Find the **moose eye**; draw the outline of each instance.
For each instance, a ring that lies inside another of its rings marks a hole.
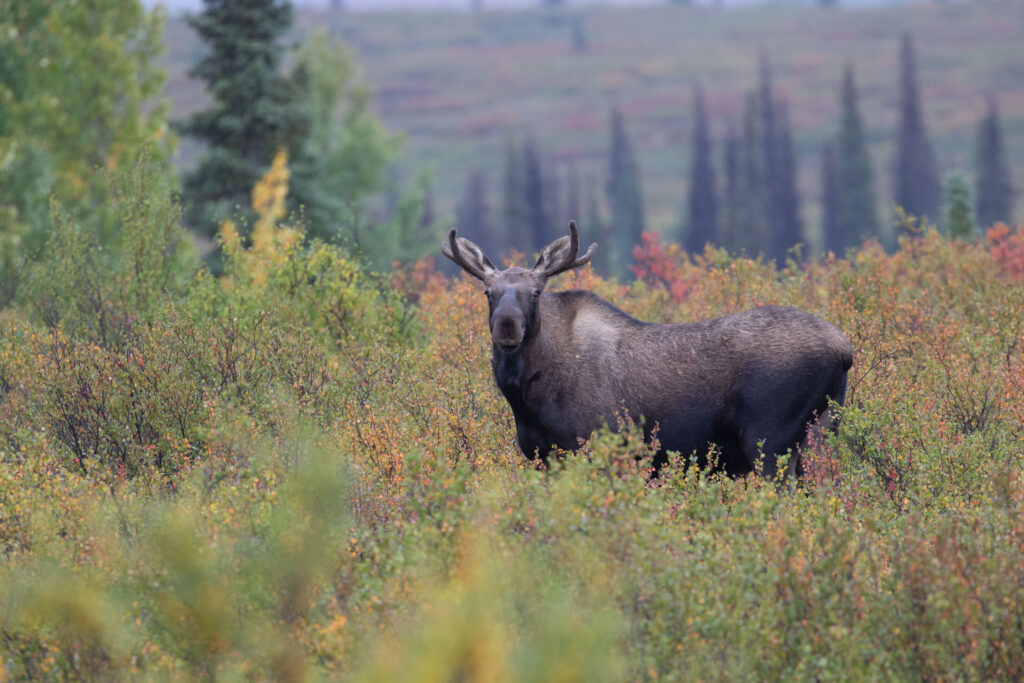
[[[540,296],[541,292],[539,289],[533,291],[533,296],[534,298],[538,298]]]

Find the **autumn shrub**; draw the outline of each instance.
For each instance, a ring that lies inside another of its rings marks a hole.
[[[998,223],[986,231],[986,238],[989,244],[992,256],[1003,270],[1019,281],[1024,277],[1024,231],[1019,225],[1015,232],[1004,223]]]
[[[695,467],[690,454],[673,454],[656,479],[647,472],[653,451],[628,416],[540,471],[517,451],[512,414],[491,379],[487,305],[478,282],[464,276],[448,281],[422,263],[385,276],[369,272],[332,244],[310,243],[279,212],[283,158],[254,195],[263,210],[248,242],[224,226],[225,276],[202,275],[137,296],[111,295],[107,318],[68,294],[49,319],[33,302],[0,313],[0,677],[58,679],[625,680],[1019,679],[1024,658],[1024,372],[1024,289],[993,243],[949,241],[928,228],[904,238],[891,254],[870,241],[846,258],[778,265],[710,249],[693,257],[649,239],[641,255],[656,276],[627,284],[600,278],[587,268],[560,276],[551,287],[591,289],[642,320],[685,323],[772,303],[799,307],[838,325],[856,349],[844,407],[833,406],[839,426],[803,452],[805,476],[791,489],[753,477],[733,479]],[[104,336],[99,320],[117,321]]]

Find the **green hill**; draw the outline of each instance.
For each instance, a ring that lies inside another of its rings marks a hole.
[[[788,100],[794,132],[805,221],[816,231],[821,145],[838,126],[840,75],[846,61],[855,66],[862,110],[868,126],[880,197],[890,203],[898,92],[898,36],[908,30],[915,38],[919,80],[928,129],[943,174],[954,168],[972,169],[975,128],[990,92],[996,94],[1016,187],[1024,186],[1024,56],[1019,37],[1024,27],[1024,3],[928,4],[902,8],[844,9],[766,7],[737,10],[674,6],[635,8],[594,7],[560,11],[346,13],[315,9],[298,12],[298,39],[321,26],[356,49],[366,82],[376,90],[375,108],[387,125],[407,135],[400,175],[407,178],[425,168],[433,174],[437,215],[447,225],[470,170],[478,166],[487,173],[490,206],[498,206],[503,142],[509,130],[535,136],[550,168],[576,163],[586,190],[604,194],[609,107],[620,105],[637,149],[651,227],[667,233],[676,224],[685,195],[688,172],[692,84],[704,85],[716,144],[739,117],[743,94],[755,85],[757,56],[762,50],[772,62],[776,94]],[[202,48],[181,20],[168,21],[168,91],[177,117],[200,105],[204,94],[183,74]],[[585,36],[586,50],[575,50],[574,32]],[[182,148],[181,162],[187,164],[193,148]],[[1019,201],[1017,219],[1024,215],[1024,201]]]

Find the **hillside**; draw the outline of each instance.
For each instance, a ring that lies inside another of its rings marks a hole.
[[[691,118],[691,87],[698,82],[706,89],[716,142],[737,122],[744,93],[755,85],[758,52],[767,53],[773,66],[777,94],[788,100],[794,130],[806,222],[816,226],[820,146],[837,127],[839,79],[844,62],[855,66],[881,197],[890,202],[893,133],[897,117],[898,36],[909,30],[916,40],[918,73],[928,129],[943,173],[972,164],[974,130],[989,92],[997,95],[1016,188],[1024,185],[1024,63],[1019,37],[1024,24],[1024,5],[1017,3],[972,3],[847,10],[770,7],[726,11],[672,6],[637,8],[592,7],[553,13],[537,11],[347,13],[304,9],[296,17],[299,35],[323,27],[355,48],[367,83],[376,90],[375,108],[386,124],[408,138],[399,175],[407,179],[425,168],[433,174],[439,220],[448,224],[469,171],[476,166],[487,172],[491,207],[497,206],[504,138],[511,131],[535,136],[550,165],[577,163],[587,191],[603,192],[610,106],[616,103],[623,109],[639,158],[651,227],[667,232],[675,225],[685,195]],[[177,117],[202,103],[202,91],[183,74],[202,48],[181,20],[168,21],[168,93]],[[585,52],[573,51],[573,34],[578,21],[587,42]],[[194,150],[184,145],[180,161],[186,164]]]

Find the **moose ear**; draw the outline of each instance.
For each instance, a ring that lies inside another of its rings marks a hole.
[[[456,236],[456,231],[453,227],[449,233],[449,240],[441,245],[442,253],[462,268],[472,276],[482,281],[497,271],[479,246],[469,240]]]

